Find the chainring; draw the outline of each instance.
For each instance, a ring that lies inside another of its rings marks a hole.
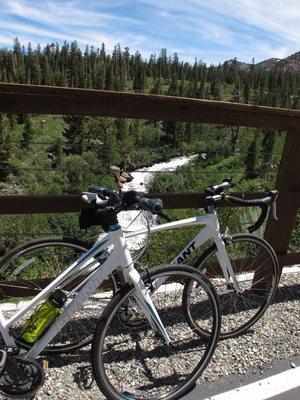
[[[28,398],[28,396],[34,395],[43,384],[45,379],[44,371],[41,365],[38,361],[34,360],[29,360],[20,356],[10,356],[18,366],[24,373],[27,376],[22,381],[16,382],[8,373],[5,369],[5,366],[0,378],[0,393],[7,397],[20,399],[21,398]]]

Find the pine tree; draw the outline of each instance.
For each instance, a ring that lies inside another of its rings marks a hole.
[[[173,73],[170,86],[169,87],[168,94],[171,96],[178,96],[178,78],[176,73]]]
[[[109,64],[107,69],[106,72],[105,89],[110,90],[112,90],[113,80],[113,69],[111,65],[112,64]]]
[[[243,91],[243,95],[244,103],[248,104],[250,99],[250,84],[249,80],[247,80],[244,85]]]
[[[257,136],[255,132],[253,139],[248,147],[245,159],[245,175],[246,179],[255,179],[257,176],[256,170],[257,152]]]
[[[172,147],[176,147],[177,146],[176,137],[176,123],[173,121],[164,121],[163,124],[163,130],[165,133],[161,139],[162,139],[163,143],[164,143]]]
[[[186,123],[185,126],[185,131],[184,136],[188,144],[190,144],[192,142],[193,136],[194,127],[192,123]]]
[[[145,91],[146,83],[146,72],[143,62],[142,64],[141,56],[139,52],[138,51],[135,55],[134,64],[135,74],[134,72],[133,86],[133,90],[136,92],[143,92]]]
[[[34,82],[32,82],[33,76],[32,78],[33,62],[33,52],[31,47],[31,43],[29,43],[27,49],[26,65],[27,69],[27,74],[26,72],[27,78],[27,83],[30,84]]]
[[[22,137],[21,142],[21,147],[24,149],[28,149],[30,143],[33,135],[33,130],[29,116],[26,113],[24,116],[24,125]]]
[[[53,169],[57,169],[61,167],[62,161],[64,157],[63,156],[63,140],[60,138],[56,140],[56,141],[53,145],[48,148],[48,154],[51,154],[52,156],[52,161],[51,166]]]
[[[162,92],[162,83],[161,76],[160,76],[155,80],[153,89],[152,93],[155,94],[161,94]]]
[[[101,162],[108,170],[110,166],[115,165],[119,165],[121,161],[121,157],[119,149],[119,144],[116,137],[111,121],[107,118],[96,118],[97,127],[93,133],[97,135],[101,141],[102,145],[99,147],[98,154],[99,159]]]
[[[10,130],[14,130],[16,126],[16,119],[14,114],[7,114],[7,117],[9,125]]]
[[[275,136],[274,132],[268,129],[264,129],[262,130],[263,136],[261,148],[261,152],[262,164],[264,166],[268,165],[271,161],[274,149],[275,143]]]
[[[237,82],[234,89],[232,93],[231,101],[237,103],[239,103],[241,99],[240,83],[238,80]]]
[[[64,153],[68,154],[72,153],[73,154],[81,155],[83,151],[84,139],[84,126],[85,116],[64,116],[64,120],[67,125],[67,129],[63,132],[64,137],[68,140],[66,142],[67,146]]]
[[[219,101],[221,98],[221,90],[220,85],[217,79],[213,79],[211,84],[210,91],[211,97],[215,100]]]
[[[1,77],[0,81],[5,83],[8,82],[6,67],[4,65],[2,68]]]
[[[10,171],[10,157],[9,146],[5,131],[4,119],[2,115],[0,113],[0,182],[4,182],[6,181]]]

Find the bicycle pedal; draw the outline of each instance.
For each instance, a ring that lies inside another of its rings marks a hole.
[[[49,368],[49,364],[48,360],[43,359],[41,363],[43,369],[45,370]]]

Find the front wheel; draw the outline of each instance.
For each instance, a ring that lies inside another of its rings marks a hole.
[[[169,347],[160,333],[154,332],[135,300],[133,287],[128,285],[119,290],[106,308],[97,326],[94,336],[92,347],[92,368],[98,386],[107,398],[117,400],[132,399],[161,399],[168,400],[180,398],[193,387],[195,381],[205,369],[213,354],[218,338],[220,327],[219,302],[215,290],[207,278],[192,267],[180,267],[167,268],[162,267],[154,269],[143,279],[162,322],[171,340]],[[182,297],[184,284],[191,281],[194,289],[190,292],[190,312],[194,320],[199,322],[209,333],[209,339],[204,339],[194,330],[190,327],[182,307]],[[135,325],[135,329],[123,323],[121,316],[125,310],[139,319],[140,323]]]
[[[240,292],[236,291],[232,282],[227,285],[218,261],[217,254],[217,249],[214,244],[206,250],[198,259],[193,266],[206,275],[212,282],[217,290],[220,299],[222,318],[221,338],[232,338],[247,331],[252,326],[263,316],[274,296],[277,288],[279,277],[279,270],[278,261],[275,253],[271,246],[264,240],[254,235],[248,234],[237,234],[226,240],[225,238],[226,249],[237,280],[240,287]],[[190,290],[192,289],[192,284],[188,283],[185,287],[184,292],[184,304],[191,326],[198,330],[201,334],[205,335],[206,333],[188,314]]]

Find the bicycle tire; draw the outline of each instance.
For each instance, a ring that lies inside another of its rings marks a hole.
[[[133,399],[171,400],[179,398],[188,392],[195,386],[195,382],[206,367],[214,352],[218,339],[221,323],[218,297],[213,286],[205,276],[192,267],[182,266],[178,267],[158,267],[149,271],[149,274],[142,275],[142,279],[149,288],[156,278],[164,277],[165,281],[159,289],[151,292],[152,299],[167,331],[173,341],[172,346],[167,346],[161,335],[154,333],[149,323],[141,324],[135,330],[123,325],[118,316],[132,299],[135,288],[128,284],[119,290],[105,309],[95,331],[92,347],[92,367],[94,376],[99,388],[107,398],[116,400]],[[197,282],[197,292],[194,298],[197,302],[192,309],[199,314],[200,292],[204,297],[203,306],[199,317],[203,316],[203,320],[211,333],[208,340],[203,338],[188,325],[182,307],[182,293],[184,279],[192,280]],[[135,359],[135,351],[142,360],[140,364]],[[180,355],[184,358],[175,363],[175,358]],[[189,363],[195,364],[189,370]],[[174,294],[177,287],[179,295]],[[159,393],[165,389],[168,393]],[[171,390],[171,384],[176,386]],[[205,308],[207,314],[202,313]],[[133,388],[134,384],[139,388]]]
[[[56,236],[39,238],[28,242],[15,248],[0,261],[0,276],[6,280],[16,279],[16,277],[22,282],[23,286],[30,290],[40,290],[44,287],[38,287],[35,278],[47,278],[49,282],[55,278],[66,268],[82,254],[90,248],[90,245],[77,239]],[[43,351],[44,354],[63,353],[68,353],[86,346],[91,343],[94,331],[99,314],[96,307],[95,312],[87,310],[86,304],[83,309],[92,317],[89,321],[86,317],[81,328],[78,321],[74,317]],[[31,347],[20,339],[20,329],[24,320],[23,318],[17,325],[12,328],[12,333],[19,346],[26,349]],[[51,277],[43,269],[47,269],[48,261],[53,269],[54,259],[59,257],[59,251],[63,256],[55,265],[59,267],[51,271]],[[34,263],[29,261],[38,258],[38,270],[34,271]],[[71,282],[68,286],[68,290],[72,290],[75,286]],[[113,292],[116,289],[114,280],[112,280]],[[46,258],[47,253],[50,259]]]
[[[232,338],[244,333],[252,326],[263,316],[273,299],[276,292],[280,275],[277,257],[273,249],[265,240],[250,234],[237,234],[225,241],[227,251],[237,279],[241,288],[241,293],[237,294],[232,285],[227,287],[216,256],[217,250],[214,244],[207,249],[194,263],[194,267],[206,275],[214,284],[219,295],[220,299],[222,318],[222,324],[220,336],[221,339]],[[191,325],[203,335],[207,333],[200,327],[189,317],[188,310],[189,287],[187,283],[184,290],[184,295],[183,304]],[[247,253],[250,254],[247,260]],[[261,265],[258,264],[261,258]],[[244,253],[244,258],[241,258]]]

